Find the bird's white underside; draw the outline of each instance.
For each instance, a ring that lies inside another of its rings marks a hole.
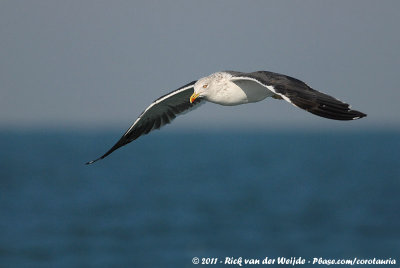
[[[227,87],[219,92],[213,96],[208,96],[206,99],[209,101],[222,105],[231,106],[249,103],[257,102],[262,100],[275,94],[266,88],[266,87],[254,82],[245,80],[237,80],[235,81],[229,80],[226,81]]]

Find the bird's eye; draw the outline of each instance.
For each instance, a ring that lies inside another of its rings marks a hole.
[[[203,87],[203,88],[207,88],[208,86],[208,84],[204,84]]]

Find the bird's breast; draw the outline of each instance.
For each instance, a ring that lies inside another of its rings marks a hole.
[[[262,86],[256,83],[250,83],[247,81],[237,81],[233,82],[229,81],[227,84],[222,87],[216,92],[207,98],[208,101],[216,103],[222,105],[230,106],[261,101],[267,97],[274,95],[269,90]]]

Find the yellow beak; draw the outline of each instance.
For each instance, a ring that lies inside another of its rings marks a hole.
[[[200,94],[193,93],[190,98],[190,103],[193,103],[195,100],[199,95]]]

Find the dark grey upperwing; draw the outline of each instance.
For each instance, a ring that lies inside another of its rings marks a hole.
[[[295,78],[288,76],[276,73],[264,71],[260,71],[249,73],[244,73],[231,71],[227,71],[233,76],[232,80],[248,80],[259,83],[267,88],[274,93],[296,106],[316,115],[327,118],[337,120],[352,120],[361,118],[366,116],[366,114],[355,110],[351,110],[349,104],[343,102],[331,96],[313,89],[303,82]]]
[[[142,112],[135,122],[131,126],[120,139],[112,148],[99,158],[88,162],[85,164],[91,164],[99,160],[104,158],[120,147],[121,147],[135,140],[141,136],[147,134],[151,131],[159,128],[169,123],[178,115],[191,110],[193,108],[197,107],[202,101],[199,97],[192,103],[189,102],[190,97],[194,92],[194,85],[196,81],[192,81],[184,86],[161,97],[156,100]]]

